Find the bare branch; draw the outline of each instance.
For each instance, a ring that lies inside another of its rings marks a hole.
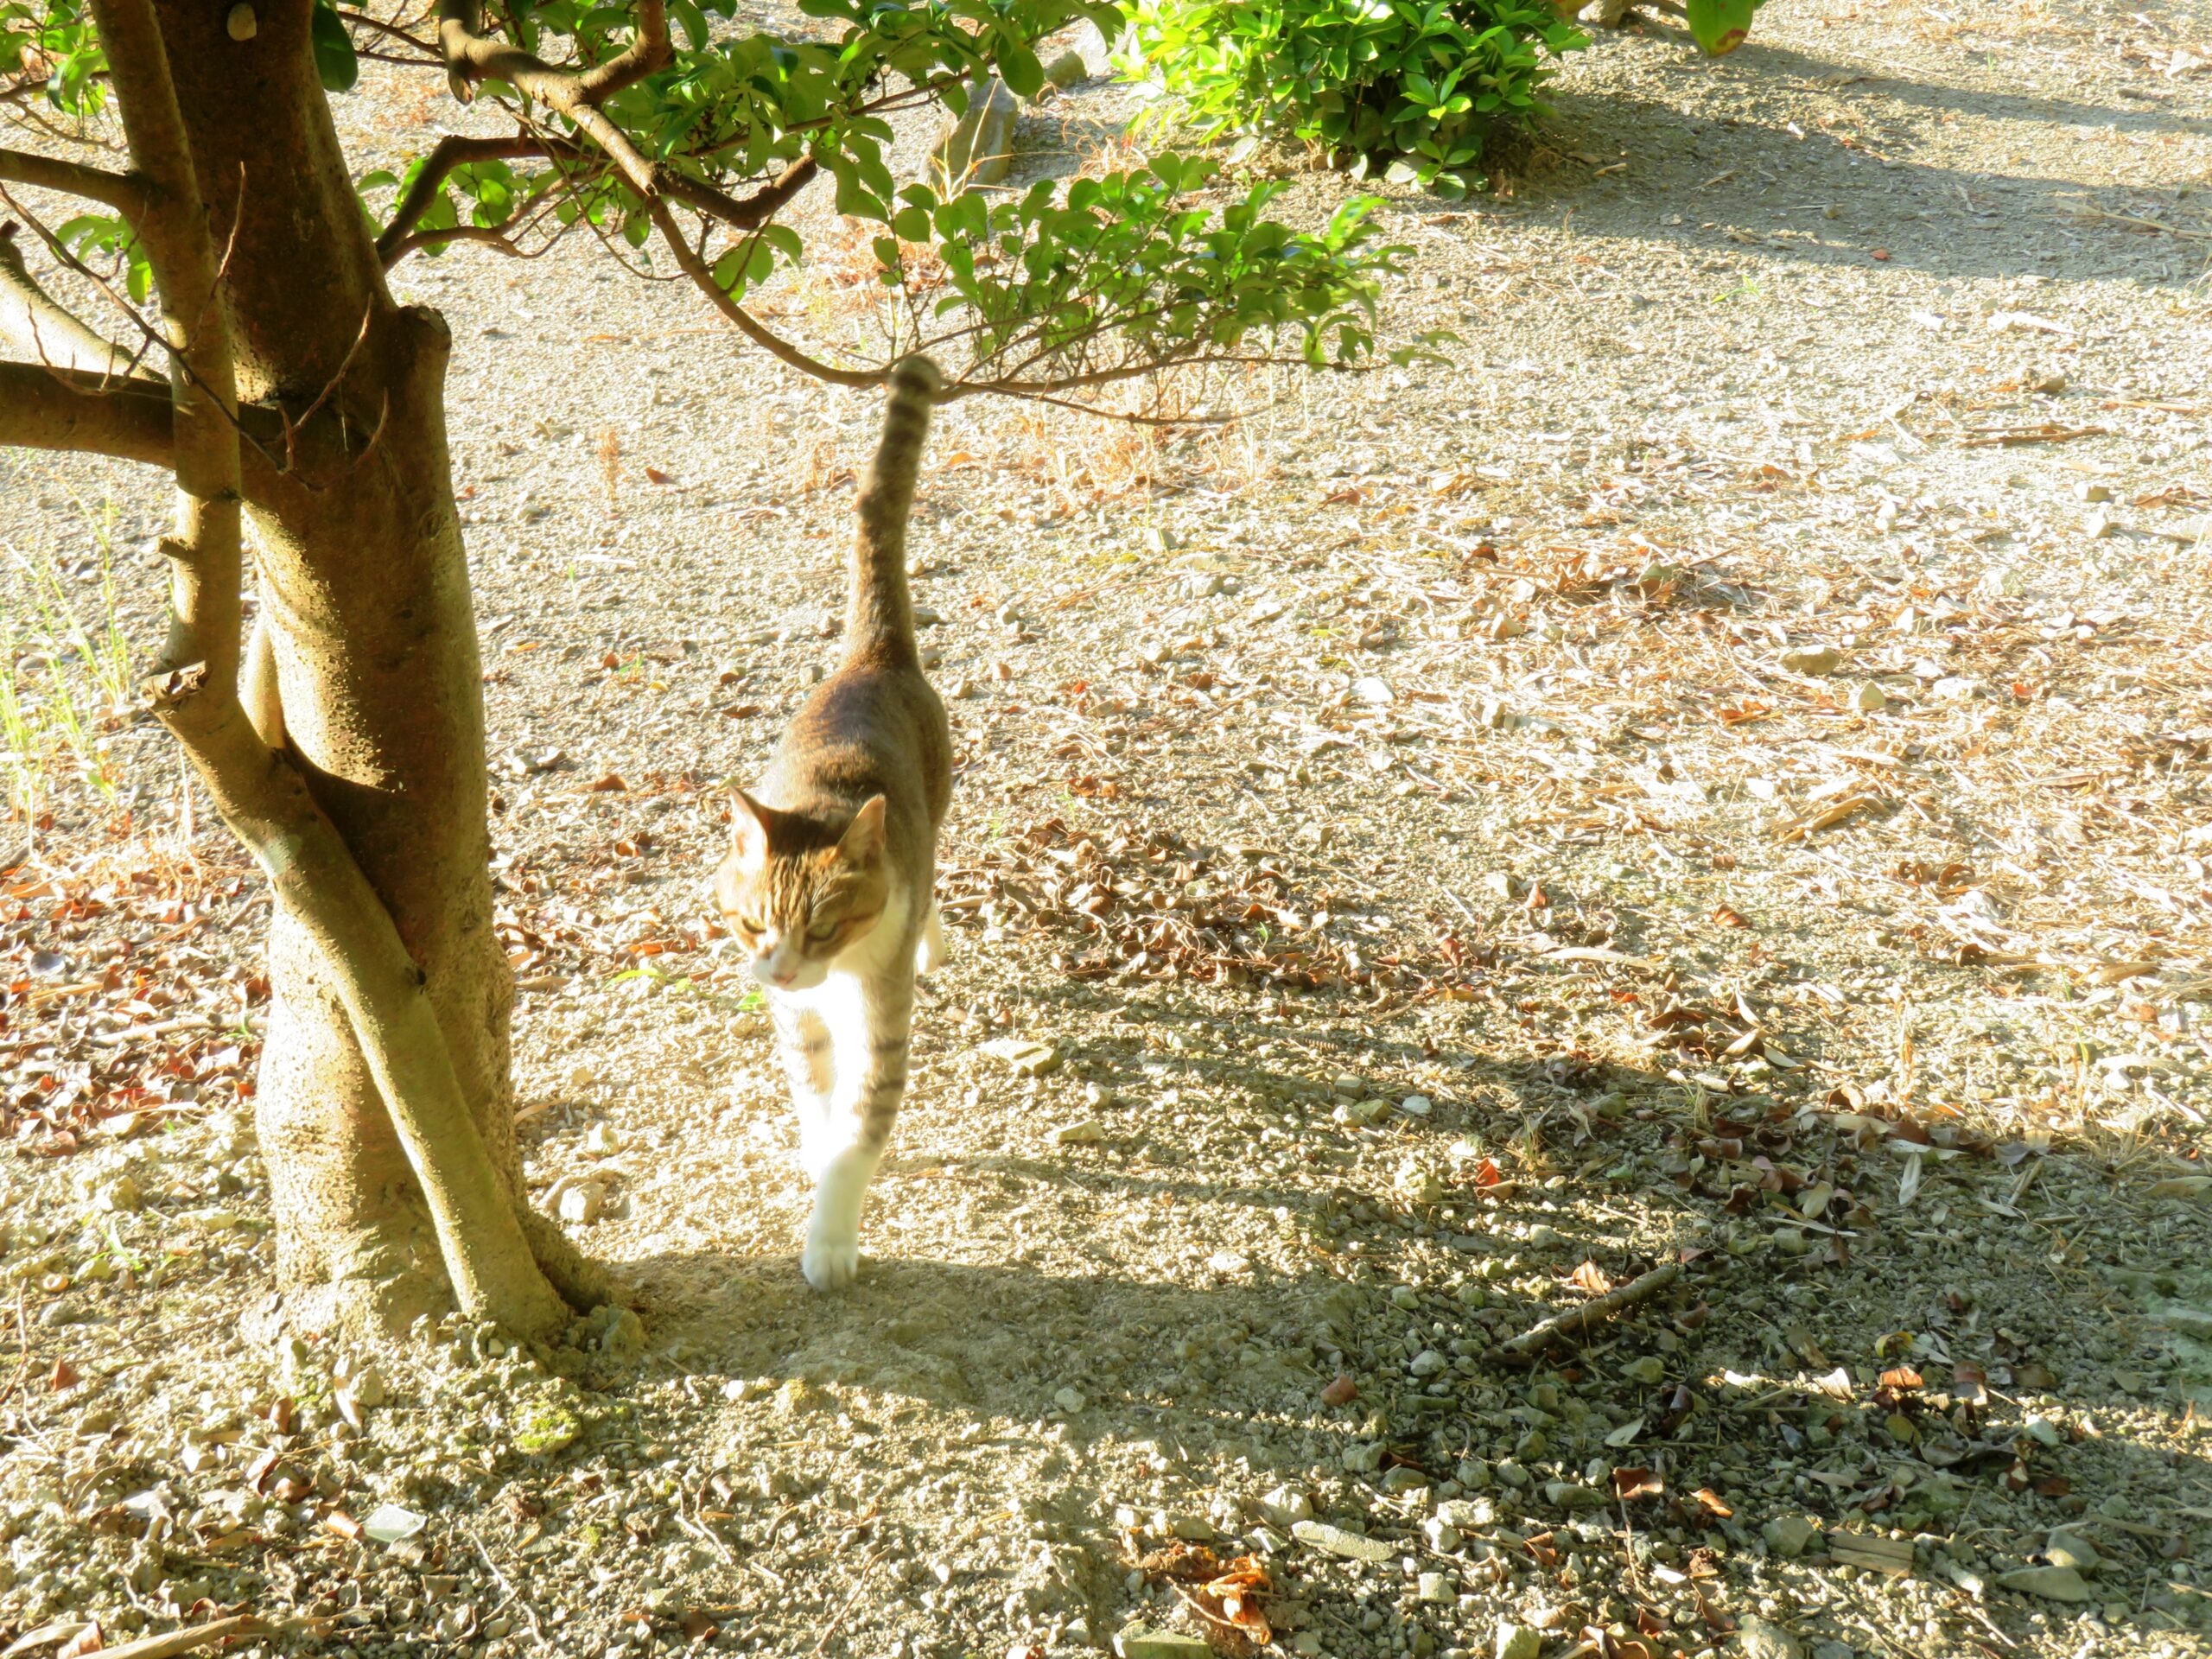
[[[456,168],[489,161],[545,156],[551,141],[525,132],[509,136],[480,137],[450,135],[441,139],[395,208],[385,230],[378,236],[375,245],[381,263],[389,270],[413,246],[423,245],[423,239],[411,235],[413,226],[436,198],[446,180]]]
[[[0,149],[0,181],[19,183],[85,198],[111,207],[135,230],[148,205],[146,186],[139,178],[60,159],[12,149]]]
[[[31,276],[14,236],[15,224],[0,224],[0,342],[43,364],[118,377],[135,377],[138,365],[133,355],[97,333],[54,301]]]
[[[774,180],[746,198],[734,198],[718,189],[664,168],[659,175],[664,194],[679,200],[714,219],[739,229],[752,230],[761,226],[816,177],[819,168],[812,156],[799,158]]]
[[[561,71],[518,47],[480,35],[480,10],[474,0],[441,0],[439,38],[449,75],[462,82],[502,81],[570,121],[594,141],[639,194],[650,199],[658,194],[658,168],[636,148],[626,132],[597,107],[605,99],[666,66],[673,56],[665,16],[665,0],[639,0],[637,36],[630,47],[604,64],[583,72]]]
[[[58,370],[41,364],[0,360],[0,446],[97,454],[167,467],[173,454],[172,410],[168,385],[149,380],[119,379],[94,372]]]
[[[664,242],[671,248],[680,267],[706,297],[747,337],[786,365],[830,384],[865,389],[882,385],[888,376],[888,366],[868,370],[847,370],[814,358],[781,339],[739,305],[718,283],[702,254],[686,241],[672,211],[663,199],[647,198],[645,207]]]

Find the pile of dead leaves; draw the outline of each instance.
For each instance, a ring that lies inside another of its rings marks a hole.
[[[1267,1567],[1255,1557],[1241,1556],[1224,1561],[1206,1546],[1177,1541],[1153,1553],[1136,1556],[1131,1540],[1131,1563],[1152,1585],[1166,1585],[1200,1618],[1208,1640],[1217,1652],[1239,1659],[1256,1653],[1273,1641],[1274,1632],[1262,1605],[1274,1592]]]
[[[1288,857],[1256,849],[1225,855],[1164,830],[1122,829],[1098,840],[1053,817],[998,843],[974,862],[947,868],[940,876],[941,906],[948,919],[1029,933],[1073,936],[1055,960],[1062,971],[1075,979],[1178,980],[1285,989],[1426,989],[1461,975],[1451,957],[1376,941],[1370,925],[1365,942],[1351,937],[1358,904],[1329,891],[1306,893],[1294,878]]]

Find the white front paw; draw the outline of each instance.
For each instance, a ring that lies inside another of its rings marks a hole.
[[[856,1237],[810,1236],[804,1249],[800,1266],[807,1283],[817,1291],[826,1292],[842,1288],[856,1279],[861,1258]]]

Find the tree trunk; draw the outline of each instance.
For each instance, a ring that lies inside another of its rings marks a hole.
[[[262,603],[245,702],[263,737],[288,752],[391,917],[416,969],[494,1175],[545,1273],[569,1306],[588,1307],[605,1294],[553,1227],[529,1213],[516,1151],[508,1067],[512,979],[492,929],[482,702],[469,582],[450,477],[442,397],[450,336],[435,312],[392,303],[353,189],[308,44],[309,0],[260,0],[253,39],[230,40],[223,6],[159,0],[157,16],[215,249],[223,251],[222,297],[233,341],[239,402],[282,406],[300,426],[294,454],[247,458],[248,511]],[[295,1327],[393,1330],[453,1305],[453,1289],[428,1205],[315,938],[280,905],[270,943],[273,998],[256,1101],[276,1217],[282,1321]]]

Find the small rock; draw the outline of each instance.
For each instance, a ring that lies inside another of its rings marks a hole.
[[[1779,658],[1781,666],[1786,671],[1807,676],[1822,676],[1833,674],[1842,665],[1842,653],[1834,645],[1819,645],[1792,647],[1783,652]]]
[[[1547,1501],[1555,1507],[1571,1511],[1603,1508],[1608,1500],[1596,1489],[1576,1482],[1554,1481],[1546,1483],[1544,1491]]]
[[[1408,1371],[1416,1377],[1433,1377],[1450,1369],[1449,1358],[1440,1351],[1433,1349],[1427,1349],[1417,1353],[1408,1364]]]
[[[362,1533],[375,1541],[388,1545],[412,1537],[427,1525],[427,1517],[395,1503],[383,1503],[362,1521]]]
[[[1803,1649],[1796,1636],[1756,1614],[1746,1614],[1740,1617],[1734,1640],[1735,1651],[1747,1659],[1802,1659]]]
[[[1019,112],[1019,101],[999,77],[992,75],[969,86],[968,111],[949,123],[931,149],[928,170],[933,182],[949,192],[1000,183],[1010,170],[1014,129]]]
[[[1044,67],[1046,79],[1054,87],[1065,91],[1090,78],[1090,68],[1082,54],[1071,49],[1059,54]]]
[[[1266,1494],[1261,1501],[1262,1510],[1270,1522],[1280,1527],[1289,1527],[1300,1521],[1312,1518],[1313,1513],[1310,1499],[1304,1491],[1287,1485],[1281,1485]]]
[[[2044,1599],[2073,1603],[2087,1602],[2094,1597],[2090,1587],[2079,1572],[2071,1567],[2048,1566],[2027,1567],[2000,1574],[1996,1581],[2003,1588]]]
[[[1153,1630],[1141,1624],[1129,1627],[1116,1637],[1114,1648],[1122,1659],[1211,1659],[1212,1649],[1204,1639],[1175,1633]]]
[[[93,1205],[98,1211],[112,1213],[129,1213],[137,1211],[143,1205],[143,1197],[140,1188],[133,1178],[125,1173],[99,1187],[93,1196]]]
[[[1320,1397],[1324,1404],[1334,1407],[1341,1407],[1351,1403],[1357,1395],[1357,1384],[1350,1372],[1342,1372],[1322,1389]]]
[[[1420,1600],[1428,1603],[1448,1603],[1456,1601],[1456,1592],[1444,1573],[1438,1572],[1424,1572],[1417,1576],[1417,1593]]]
[[[1431,1484],[1430,1477],[1420,1469],[1402,1464],[1392,1466],[1384,1475],[1382,1483],[1383,1491],[1395,1497],[1414,1491],[1426,1491]]]
[[[1085,1395],[1073,1387],[1064,1387],[1055,1391],[1054,1402],[1063,1412],[1073,1414],[1084,1410],[1088,1403]]]
[[[1427,1096],[1414,1095],[1407,1097],[1400,1103],[1399,1109],[1408,1116],[1418,1118],[1429,1116],[1433,1109],[1433,1103]]]
[[[1377,708],[1389,707],[1395,700],[1395,695],[1388,683],[1379,677],[1365,676],[1355,680],[1351,687],[1351,695],[1354,700],[1368,707]]]
[[[580,1225],[591,1225],[598,1220],[603,1210],[606,1195],[605,1185],[596,1181],[586,1181],[570,1186],[562,1193],[558,1208],[559,1217],[564,1222]]]
[[[1622,1367],[1623,1375],[1630,1380],[1647,1386],[1656,1386],[1663,1380],[1665,1373],[1664,1363],[1656,1356],[1643,1356],[1631,1361]]]
[[[1052,1130],[1052,1139],[1053,1145],[1064,1147],[1102,1144],[1107,1140],[1107,1132],[1104,1126],[1094,1119],[1087,1119],[1065,1124]]]
[[[2114,524],[2113,517],[2108,510],[2098,509],[2088,515],[2084,523],[2084,534],[2090,540],[2100,540],[2110,534]]]
[[[1026,1077],[1044,1077],[1059,1070],[1065,1058],[1052,1044],[1025,1039],[1008,1038],[995,1039],[982,1045],[982,1052],[1006,1064],[1019,1075]]]
[[[1497,1629],[1493,1654],[1495,1659],[1538,1659],[1543,1642],[1542,1633],[1533,1628],[1511,1623],[1502,1623]]]
[[[1458,1548],[1462,1541],[1462,1535],[1456,1528],[1440,1516],[1431,1517],[1423,1522],[1422,1529],[1424,1539],[1430,1548],[1440,1553],[1447,1554]]]
[[[623,1150],[623,1143],[619,1134],[612,1125],[603,1122],[593,1123],[588,1131],[584,1141],[584,1149],[587,1154],[595,1156],[611,1156]]]
[[[1208,1257],[1208,1268],[1214,1273],[1230,1275],[1240,1274],[1249,1272],[1252,1267],[1251,1257],[1240,1252],[1231,1251],[1219,1251]]]
[[[1778,1557],[1793,1560],[1803,1556],[1821,1535],[1818,1525],[1805,1517],[1792,1516],[1777,1516],[1769,1520],[1763,1529],[1763,1535],[1771,1552]]]
[[[365,1408],[374,1408],[385,1405],[389,1398],[388,1388],[379,1369],[372,1364],[364,1364],[353,1373],[347,1382],[348,1390],[356,1404]]]
[[[1859,712],[1866,713],[1880,712],[1888,707],[1888,698],[1880,687],[1871,681],[1861,684],[1853,697],[1853,708]]]
[[[1319,1520],[1306,1520],[1295,1522],[1291,1529],[1294,1537],[1311,1547],[1338,1557],[1380,1565],[1392,1561],[1396,1552],[1389,1543],[1354,1534]]]
[[[2051,1533],[2044,1552],[2046,1560],[2054,1567],[2072,1568],[2082,1573],[2094,1572],[2102,1563],[2101,1556],[2088,1541],[2075,1534],[2061,1530]]]
[[[2100,482],[2084,481],[2075,485],[2075,493],[2078,499],[2086,503],[2094,504],[2109,502],[2113,499],[2113,492],[2109,486]]]

